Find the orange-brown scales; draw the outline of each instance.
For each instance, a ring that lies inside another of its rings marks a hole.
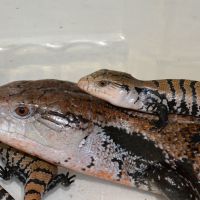
[[[200,185],[200,123],[198,119],[193,117],[189,117],[177,116],[169,115],[169,122],[164,129],[159,130],[155,129],[151,122],[155,119],[149,115],[149,120],[147,124],[147,121],[140,125],[141,122],[139,117],[136,121],[136,116],[132,122],[132,126],[137,126],[139,132],[141,131],[147,140],[154,142],[156,146],[163,150],[163,152],[166,152],[169,157],[173,158],[176,164],[176,168],[179,170],[183,170],[186,176],[191,177],[192,172],[194,169],[199,187]],[[166,160],[168,163],[170,159],[166,156]],[[144,150],[148,151],[147,149]]]
[[[166,186],[173,187],[172,194],[177,193],[179,196],[183,194],[190,199],[199,199],[199,156],[198,141],[200,125],[198,120],[189,116],[185,117],[176,115],[169,117],[169,122],[164,129],[158,130],[152,124],[152,120],[157,120],[157,116],[116,107],[92,96],[86,94],[77,89],[75,84],[67,82],[62,82],[58,80],[41,80],[37,81],[15,82],[1,87],[1,115],[6,117],[2,117],[1,127],[5,134],[10,135],[10,129],[5,128],[4,123],[10,122],[10,126],[20,127],[19,135],[25,133],[25,127],[30,128],[32,123],[31,119],[39,122],[44,119],[48,122],[51,122],[51,127],[46,123],[42,123],[38,130],[45,138],[49,145],[54,145],[48,133],[52,130],[52,135],[56,138],[58,143],[53,148],[61,147],[65,153],[65,157],[70,159],[66,161],[58,154],[52,157],[52,161],[57,161],[64,166],[91,175],[124,184],[134,185],[135,183],[142,184],[138,179],[150,178],[165,190]],[[42,154],[38,148],[34,148],[36,155]],[[58,126],[64,134],[60,134],[56,131]],[[20,126],[20,120],[24,123],[24,128]],[[198,152],[194,149],[193,146],[197,146]],[[195,195],[191,197],[187,195],[192,193]],[[83,133],[88,133],[86,138]],[[32,113],[32,107],[36,109]],[[170,179],[174,182],[166,182]],[[173,200],[179,199],[173,196]],[[83,158],[81,162],[78,158]],[[71,145],[73,140],[73,149]],[[187,198],[178,198],[182,200]],[[99,166],[101,170],[99,174]],[[80,146],[80,141],[83,141]],[[69,90],[69,83],[71,86]]]
[[[178,114],[185,115],[200,116],[200,82],[196,81],[181,79],[173,79],[157,80],[145,81],[139,80],[133,77],[129,74],[117,71],[103,69],[95,72],[80,79],[78,84],[80,88],[89,93],[93,95],[103,99],[117,106],[128,108],[148,113],[154,113],[159,115],[159,121],[155,124],[159,127],[167,124],[168,117],[168,113]]]
[[[65,174],[58,174],[58,170],[57,167],[49,163],[19,151],[4,144],[0,142],[0,156],[4,165],[5,163],[5,168],[1,167],[0,172],[2,178],[7,180],[13,175],[17,177],[24,185],[24,200],[40,200],[45,193],[55,187],[59,183],[65,186],[69,186],[73,181],[74,176],[69,177],[69,173]],[[6,199],[9,200],[13,199],[3,188],[0,191],[0,200]]]

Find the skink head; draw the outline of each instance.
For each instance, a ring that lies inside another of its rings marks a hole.
[[[76,133],[82,134],[85,138],[84,131],[88,125],[88,121],[81,116],[78,112],[77,106],[79,99],[79,95],[83,95],[83,94],[74,83],[52,80],[41,80],[37,81],[18,81],[0,87],[0,136],[4,138],[3,134],[8,137],[12,136],[14,138],[20,136],[57,149],[65,148],[67,144],[71,145],[76,142],[76,139],[81,137],[75,137]]]
[[[136,88],[140,85],[140,81],[131,76],[130,74],[122,72],[104,69],[95,72],[84,77],[79,80],[78,85],[81,89],[95,96],[105,100],[111,103],[111,104],[127,108],[134,108],[134,103],[138,98],[138,91],[134,88]],[[138,108],[142,105],[137,105]]]

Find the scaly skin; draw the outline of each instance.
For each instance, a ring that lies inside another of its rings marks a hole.
[[[169,117],[169,122],[163,130],[156,130],[152,124],[152,121],[157,120],[156,116],[119,108],[111,105],[101,100],[82,92],[75,84],[67,82],[55,80],[41,80],[37,81],[20,81],[11,83],[0,87],[0,140],[3,142],[28,153],[38,156],[47,161],[93,176],[130,186],[136,186],[141,189],[148,190],[155,192],[155,185],[160,189],[172,200],[179,200],[200,199],[199,193],[200,189],[200,150],[199,137],[200,123],[197,118],[174,115]]]
[[[102,69],[84,77],[79,80],[78,84],[80,88],[89,93],[95,96],[103,99],[109,102],[114,105],[122,107],[136,110],[149,113],[154,113],[159,115],[159,120],[157,124],[159,126],[166,125],[168,118],[168,113],[188,115],[199,117],[200,115],[200,82],[196,81],[180,79],[153,80],[149,81],[145,81],[139,80],[133,77],[129,74],[122,72]]]
[[[16,200],[11,196],[13,195],[10,195],[0,184],[0,200]]]
[[[58,174],[57,166],[51,164],[42,160],[24,153],[19,151],[4,144],[0,142],[0,156],[2,160],[5,165],[5,168],[0,167],[0,177],[6,180],[10,179],[11,176],[14,175],[20,179],[24,185],[24,200],[41,200],[44,194],[48,191],[52,189],[61,182],[65,186],[69,186],[73,181],[74,176],[69,177],[67,172],[67,175],[62,174]],[[6,191],[1,186],[0,193],[0,199],[2,200],[6,199],[7,200],[15,199]]]

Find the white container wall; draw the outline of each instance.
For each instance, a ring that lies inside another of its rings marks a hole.
[[[183,78],[199,80],[200,66],[200,0],[100,0],[76,0],[72,1],[68,0],[36,0],[32,1],[22,0],[0,0],[0,84],[15,80],[51,78],[76,81],[82,76],[101,68],[106,68],[125,71],[140,79]],[[74,184],[69,189],[64,189],[60,187],[46,196],[46,200],[51,200],[55,199],[60,200],[66,199],[79,200],[149,200],[164,199],[166,198],[157,197],[147,193],[117,185],[82,175],[78,175]],[[4,185],[13,195],[18,200],[22,199],[23,191],[20,182],[8,183],[3,181]]]

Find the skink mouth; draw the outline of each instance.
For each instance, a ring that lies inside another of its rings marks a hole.
[[[84,77],[82,78],[78,81],[78,84],[77,84],[80,89],[87,92],[90,88],[91,90],[90,85],[90,83],[88,79],[89,78]]]

